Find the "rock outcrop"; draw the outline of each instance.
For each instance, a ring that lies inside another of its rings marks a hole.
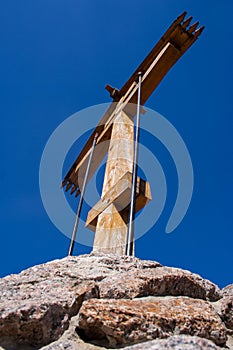
[[[232,319],[232,309],[233,287],[229,286],[220,291],[216,285],[191,272],[175,268],[163,267],[159,263],[151,261],[145,261],[132,257],[118,256],[110,254],[93,253],[76,257],[69,257],[33,267],[24,271],[17,275],[11,275],[0,279],[0,349],[13,350],[20,350],[43,349],[50,350],[63,349],[72,350],[76,349],[83,350],[121,347],[132,349],[216,349],[220,346],[225,347],[231,341]]]
[[[118,300],[112,299],[108,300],[92,299],[84,302],[79,312],[78,325],[78,329],[80,333],[85,339],[94,341],[98,344],[113,348],[118,346],[136,343],[158,338],[164,338],[176,334],[183,334],[196,335],[213,341],[219,345],[224,345],[227,341],[225,328],[220,318],[209,303],[202,300],[193,299],[186,297],[149,298],[141,300]]]

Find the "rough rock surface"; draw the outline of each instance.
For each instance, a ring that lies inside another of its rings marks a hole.
[[[85,304],[90,303],[101,303],[102,307],[103,323],[106,327],[100,327],[107,344],[118,342],[119,346],[126,346],[128,338],[132,344],[142,339],[152,339],[158,331],[166,337],[182,332],[212,339],[217,344],[224,344],[226,336],[226,331],[218,315],[226,322],[228,329],[232,325],[232,309],[224,305],[232,295],[232,287],[228,286],[223,291],[223,295],[217,286],[195,274],[179,269],[163,267],[158,263],[153,261],[143,261],[133,257],[117,256],[112,254],[92,253],[93,254],[66,258],[30,268],[17,275],[10,275],[0,280],[0,350],[63,349],[71,350],[75,349],[84,350],[100,349],[99,347],[80,337],[86,336],[81,324],[81,320],[86,321],[90,331],[90,319],[86,318]],[[128,333],[122,334],[123,324],[118,325],[113,337],[109,332],[109,322],[118,323],[121,316],[127,320]],[[145,308],[141,308],[141,317],[134,306],[142,303]],[[116,314],[118,309],[119,317],[115,320],[111,320],[111,313]],[[95,323],[98,318],[93,305],[93,319]],[[109,312],[109,306],[112,302],[113,311]],[[155,317],[155,308],[159,313],[159,317]],[[211,305],[219,305],[215,311]],[[187,322],[182,325],[182,316]],[[147,306],[151,306],[151,313]],[[132,309],[130,314],[129,304]],[[144,334],[142,337],[137,335]]]
[[[105,349],[105,348],[90,344],[83,341],[78,335],[76,331],[78,320],[78,316],[75,316],[71,318],[69,327],[60,338],[56,341],[52,343],[41,348],[39,349],[44,350],[95,350],[101,350]]]
[[[115,299],[128,298],[130,299],[145,296],[167,295],[180,296],[189,296],[189,297],[215,301],[221,298],[221,293],[218,287],[209,281],[202,278],[199,275],[183,270],[176,268],[162,267],[158,269],[144,270],[134,270],[129,274],[128,272],[115,274],[116,275],[108,277],[99,283],[100,298],[110,298]]]
[[[232,330],[233,330],[233,296],[229,297],[224,297],[220,302],[221,307],[220,310],[220,315],[226,326],[228,328]]]
[[[79,332],[85,339],[94,341],[98,344],[113,347],[145,341],[149,339],[169,337],[174,334],[184,334],[195,335],[212,340],[217,344],[222,345],[227,342],[226,331],[223,323],[210,304],[202,300],[193,299],[186,297],[169,297],[165,298],[161,297],[151,297],[135,300],[127,300],[123,299],[119,300],[112,299],[106,300],[93,299],[84,302],[79,312],[78,325]]]
[[[131,346],[124,347],[123,349],[128,350],[189,350],[220,350],[221,348],[217,346],[211,341],[195,336],[180,335],[176,335],[165,339],[158,339],[141,343]],[[69,341],[58,341],[48,346],[41,348],[44,350],[78,350],[83,349],[81,350],[105,349],[100,347],[95,347],[91,345],[87,345],[83,344],[67,340]]]
[[[33,346],[44,345],[59,338],[64,331],[68,328],[70,318],[78,313],[78,311],[84,298],[92,298],[98,296],[98,290],[96,282],[101,280],[117,271],[127,271],[133,269],[156,268],[161,264],[150,261],[143,261],[139,259],[131,257],[122,257],[120,260],[117,256],[111,255],[105,256],[101,255],[92,256],[85,255],[78,257],[70,257],[33,267],[24,271],[18,275],[10,275],[0,280],[0,290],[1,294],[0,305],[0,344],[6,344],[10,341],[16,344],[23,344],[28,343]]]
[[[233,296],[233,284],[231,284],[222,289],[222,292],[223,296]]]
[[[222,291],[222,296],[223,296],[218,302],[214,303],[213,304],[213,305],[228,329],[233,331],[233,284],[230,285],[225,287]]]
[[[35,267],[22,273],[18,276],[9,276],[2,280],[0,286],[1,293],[0,308],[0,344],[7,344],[9,340],[17,344],[29,344],[33,346],[46,344],[58,338],[69,327],[69,318],[77,314],[87,291],[93,298],[96,294],[95,285],[91,282],[82,282],[80,278],[74,279],[67,274],[62,276],[52,263],[45,266]]]
[[[233,284],[226,286],[222,291],[223,295],[223,299],[220,300],[221,309],[220,310],[220,315],[222,319],[225,323],[227,328],[233,330]]]
[[[196,336],[176,335],[178,336],[173,336],[167,339],[159,340],[155,340],[140,344],[124,348],[130,350],[168,350],[172,349],[177,350],[216,350],[220,349],[220,348],[210,341],[205,339],[200,338]]]

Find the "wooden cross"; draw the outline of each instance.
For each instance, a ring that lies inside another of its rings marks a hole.
[[[93,249],[108,252],[112,252],[123,255],[125,251],[129,215],[130,195],[132,188],[132,177],[134,142],[134,124],[133,119],[135,115],[138,92],[138,75],[141,71],[141,93],[140,104],[144,105],[147,100],[171,68],[197,39],[203,31],[203,26],[197,29],[199,21],[190,26],[192,16],[185,20],[187,12],[183,12],[173,23],[126,83],[120,90],[107,85],[106,89],[110,92],[113,102],[103,116],[64,179],[62,185],[66,187],[66,191],[71,190],[71,194],[78,196],[82,187],[89,156],[91,152],[94,138],[97,134],[96,145],[90,167],[87,181],[91,178],[106,154],[108,155],[101,198],[89,212],[87,217],[86,226],[95,232],[94,244]],[[152,198],[149,183],[137,177],[135,212],[140,211]]]

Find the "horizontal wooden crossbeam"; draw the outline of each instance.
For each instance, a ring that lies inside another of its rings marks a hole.
[[[95,134],[98,133],[97,146],[94,153],[93,160],[90,170],[88,180],[92,177],[108,150],[108,142],[111,136],[111,130],[113,121],[121,110],[127,111],[127,114],[134,116],[136,109],[129,104],[136,104],[137,100],[138,83],[137,82],[139,72],[142,72],[142,82],[141,105],[144,105],[147,100],[171,68],[197,39],[203,31],[204,26],[197,28],[200,23],[197,22],[190,26],[192,16],[185,20],[187,12],[183,12],[172,24],[163,36],[121,89],[119,90],[108,85],[106,87],[113,99],[113,103],[109,107],[103,116],[77,158],[66,175],[62,183],[62,187],[66,187],[66,191],[71,190],[71,194],[75,193],[76,197],[80,192],[89,155]]]

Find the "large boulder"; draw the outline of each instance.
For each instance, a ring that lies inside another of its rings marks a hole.
[[[147,296],[162,296],[166,295],[181,296],[187,296],[207,300],[215,301],[221,298],[221,293],[219,288],[211,282],[202,278],[198,275],[185,270],[183,270],[176,268],[164,267],[160,267],[155,269],[135,269],[129,272],[120,272],[106,278],[99,283],[100,298],[113,298],[111,299],[127,298],[131,299],[133,298]]]
[[[129,344],[133,344],[151,339],[169,337],[175,334],[182,334],[195,335],[209,339],[219,345],[224,345],[227,339],[225,327],[220,318],[216,313],[213,307],[206,301],[184,297],[151,297],[135,300],[129,300],[123,299],[119,300],[111,299],[107,300],[93,299],[84,302],[79,312],[77,330],[83,339],[108,347],[117,347]]]

